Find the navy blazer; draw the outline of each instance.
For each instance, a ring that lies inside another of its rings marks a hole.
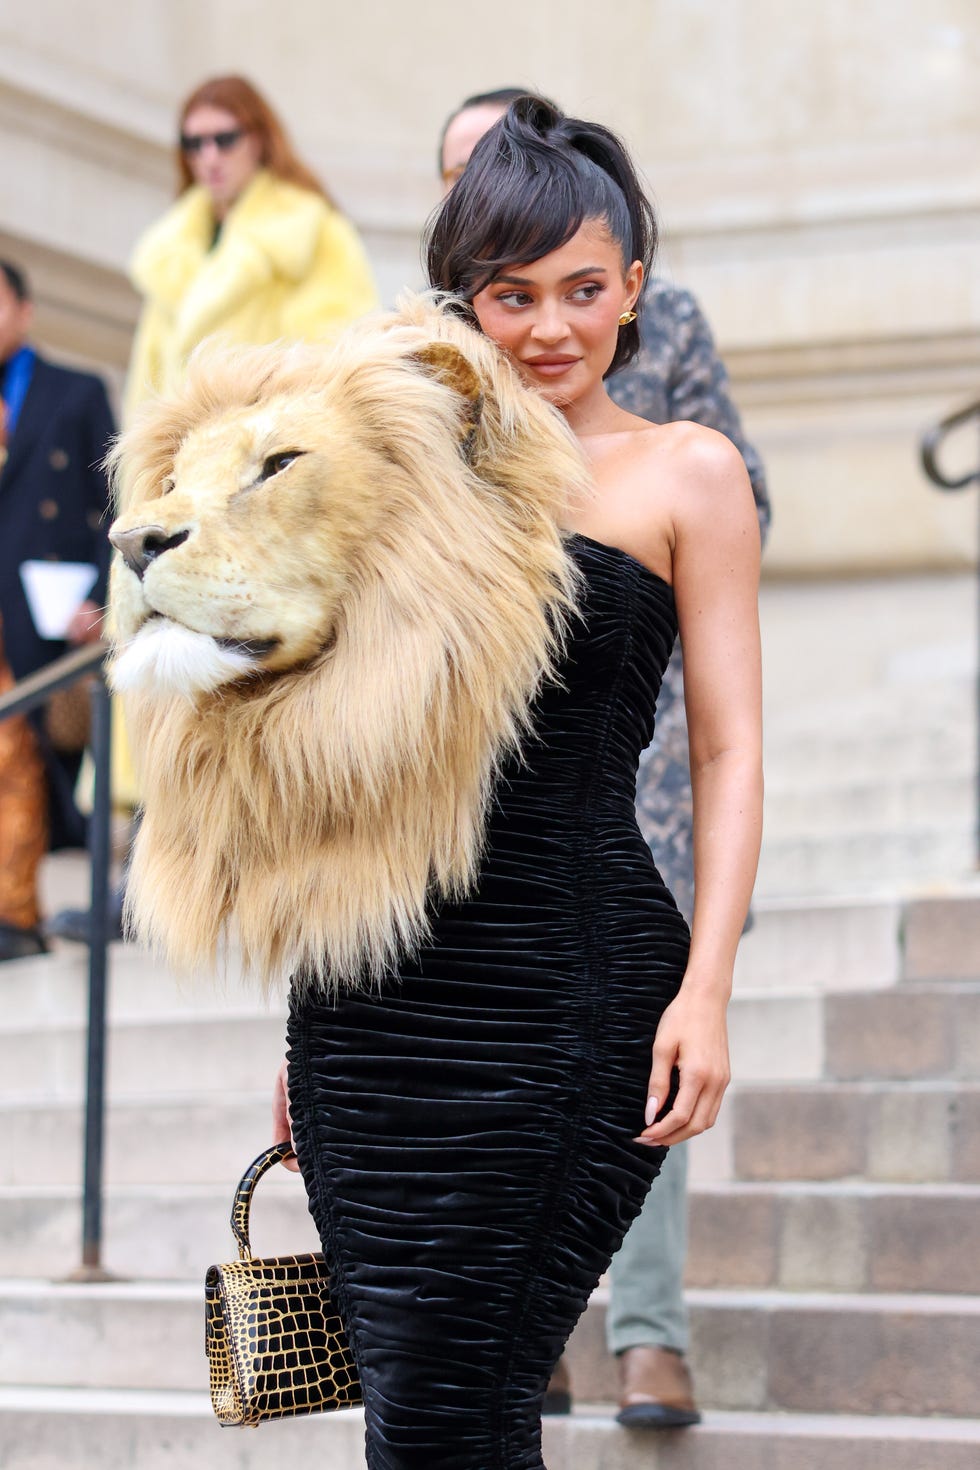
[[[109,553],[107,537],[109,515],[107,478],[101,464],[115,430],[104,384],[97,376],[50,363],[38,355],[0,476],[0,606],[4,652],[17,680],[65,653],[66,643],[42,639],[35,630],[19,574],[20,564],[28,559],[95,562],[100,577],[89,597],[101,606],[105,600]]]

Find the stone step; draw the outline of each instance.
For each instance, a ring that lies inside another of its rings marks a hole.
[[[976,980],[980,974],[980,893],[975,879],[964,891],[922,895],[910,898],[903,908],[902,918],[903,958],[903,978],[913,982]]]
[[[731,1145],[731,1177],[746,1182],[858,1178],[881,1183],[980,1183],[980,1084],[941,1081],[830,1083],[736,1087],[723,1107],[724,1132],[719,1136]]]
[[[980,1078],[980,983],[975,981],[927,986],[908,984],[889,991],[864,994],[832,995],[825,999],[827,1076],[841,1080],[864,1079]]]
[[[693,1366],[701,1399],[708,1407],[801,1412],[980,1415],[980,1385],[975,1370],[980,1354],[980,1296],[817,1294],[729,1291],[690,1292]],[[7,1280],[0,1285],[5,1331],[0,1338],[0,1381],[11,1386],[110,1388],[196,1389],[204,1385],[203,1294],[199,1284],[141,1282],[86,1286]],[[605,1291],[598,1290],[569,1347],[571,1372],[592,1398],[608,1400],[615,1396],[615,1365],[604,1349]]]
[[[323,1470],[363,1470],[363,1413],[359,1409],[269,1424],[256,1433],[223,1431],[213,1418],[206,1394],[97,1390],[0,1388],[0,1463],[21,1470],[158,1470],[207,1465],[210,1470],[266,1470],[274,1463],[315,1465]],[[952,1419],[709,1412],[698,1428],[664,1436],[620,1429],[608,1408],[544,1420],[544,1451],[550,1470],[975,1470],[980,1454],[980,1422]]]
[[[958,822],[817,838],[804,831],[784,837],[764,839],[755,891],[761,900],[784,896],[802,897],[843,891],[874,894],[899,886],[939,882],[972,873],[976,862],[976,841],[969,803],[965,801],[962,816]]]
[[[117,942],[109,946],[107,1009],[111,1024],[179,1016],[211,1017],[218,1015],[263,1017],[285,1015],[286,1003],[283,993],[266,998],[257,985],[243,982],[232,960],[223,976],[196,975],[178,976],[135,944]],[[8,1003],[0,1020],[0,1033],[9,1027],[84,1024],[88,1009],[88,947],[66,942],[55,942],[49,954],[4,964],[4,995]]]
[[[202,1281],[207,1265],[236,1255],[229,1220],[235,1180],[219,1185],[129,1185],[108,1189],[103,1202],[103,1261],[108,1270],[122,1278]],[[80,1191],[56,1187],[9,1187],[0,1188],[0,1255],[7,1275],[63,1279],[76,1265],[80,1257],[81,1214]],[[267,1255],[300,1253],[319,1249],[317,1234],[308,1212],[305,1191],[299,1179],[282,1171],[283,1179],[265,1179],[254,1201],[250,1232],[254,1252]]]
[[[980,1219],[980,1185],[877,1185],[860,1182],[825,1184],[734,1184],[692,1189],[689,1194],[689,1234],[687,1281],[694,1288],[742,1288],[796,1291],[980,1293],[980,1253],[977,1230]]]
[[[980,982],[973,979],[941,983],[908,983],[870,991],[789,995],[743,992],[732,999],[729,1018],[733,1078],[737,1083],[831,1079],[846,1082],[861,1080],[980,1080]]]
[[[691,1188],[687,1279],[690,1287],[839,1291],[980,1293],[980,1263],[976,1222],[980,1217],[980,1186],[891,1186],[850,1183],[827,1184],[727,1184]],[[229,1217],[232,1185],[191,1186],[133,1185],[109,1189],[104,1204],[103,1261],[111,1271],[126,1278],[200,1280],[208,1263],[233,1255]],[[81,1220],[78,1190],[8,1187],[0,1189],[0,1257],[9,1276],[63,1278],[78,1261]],[[253,1207],[252,1246],[261,1255],[319,1249],[301,1181],[286,1175],[265,1181]]]
[[[805,835],[812,839],[837,841],[844,837],[920,829],[931,830],[948,825],[955,828],[969,818],[973,803],[973,754],[959,769],[932,764],[920,768],[916,774],[889,778],[878,769],[857,781],[845,768],[835,781],[827,777],[805,784],[795,778],[767,778],[764,825],[767,842]]]
[[[837,731],[802,729],[796,724],[769,725],[765,732],[766,792],[780,797],[794,792],[837,791],[849,787],[895,787],[919,781],[938,771],[968,783],[973,775],[977,749],[972,724],[970,691],[954,710],[948,727],[935,721],[914,730],[896,727],[901,717],[897,712]]]
[[[104,1175],[107,1186],[137,1184],[188,1185],[226,1183],[231,1190],[249,1162],[271,1141],[271,1073],[266,1088],[259,1092],[113,1098],[106,1112]],[[82,1177],[83,1108],[74,1098],[43,1102],[30,1097],[22,1099],[0,1099],[0,1137],[24,1139],[24,1147],[6,1149],[0,1156],[0,1185],[79,1185]]]
[[[284,1053],[284,1021],[279,1015],[176,1013],[117,1021],[111,1028],[107,1054],[107,1088],[110,1096],[155,1094],[161,1098],[194,1093],[204,1096],[227,1092],[255,1091],[266,1083],[270,1090]],[[17,1029],[12,1023],[0,1032],[0,1097],[45,1100],[78,1100],[83,1092],[85,1035],[82,1026],[54,1024]]]
[[[980,1381],[975,1370],[980,1357],[980,1296],[804,1293],[730,1290],[688,1292],[691,1321],[690,1359],[699,1401],[712,1408],[782,1412],[980,1416]],[[605,1348],[606,1290],[599,1288],[574,1333],[568,1349],[573,1384],[588,1385],[588,1393],[605,1401],[616,1394],[615,1362]]]
[[[735,965],[734,992],[737,997],[745,993],[806,994],[878,989],[894,985],[902,975],[903,900],[893,895],[848,896],[835,894],[802,901],[789,899],[759,900],[753,903],[753,925],[740,942]]]

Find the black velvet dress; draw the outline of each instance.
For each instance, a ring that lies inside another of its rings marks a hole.
[[[663,1152],[631,1142],[643,1125],[651,1043],[661,1012],[678,990],[690,936],[634,822],[634,783],[638,755],[652,737],[655,696],[677,632],[670,586],[619,550],[577,535],[570,545],[586,577],[580,610],[557,683],[545,689],[535,708],[535,735],[499,781],[478,889],[469,900],[438,909],[431,941],[377,992],[293,1002],[289,1024],[289,1076],[294,1142],[362,1380],[369,1470],[541,1470],[540,1405],[551,1368],[657,1173]]]

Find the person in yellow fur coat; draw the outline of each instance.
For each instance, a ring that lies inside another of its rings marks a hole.
[[[194,90],[181,109],[178,158],[180,189],[176,202],[139,240],[132,259],[131,278],[144,299],[127,382],[124,418],[129,418],[147,393],[170,389],[180,381],[188,355],[199,342],[216,331],[242,343],[261,344],[280,339],[314,339],[326,335],[379,304],[366,254],[353,225],[332,202],[317,179],[297,157],[276,114],[247,79],[231,76],[208,80]]]
[[[380,303],[366,252],[352,223],[335,205],[317,178],[297,156],[280,119],[257,89],[243,77],[223,76],[206,80],[187,97],[179,112],[178,197],[165,214],[148,228],[135,247],[129,274],[144,302],[136,333],[124,396],[124,424],[146,398],[178,385],[190,353],[205,338],[216,333],[245,344],[325,338]],[[137,808],[139,796],[118,701],[114,701],[112,798],[117,808]],[[70,910],[57,915],[45,926],[49,934],[85,941],[88,937],[88,913]],[[119,899],[112,918],[118,933]]]

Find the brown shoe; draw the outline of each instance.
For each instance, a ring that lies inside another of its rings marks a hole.
[[[619,1424],[633,1428],[670,1429],[690,1426],[700,1422],[701,1416],[694,1401],[691,1375],[683,1355],[670,1349],[649,1345],[638,1345],[622,1352],[617,1358],[620,1390],[620,1409],[616,1417]]]
[[[570,1376],[564,1354],[555,1366],[545,1394],[542,1409],[542,1415],[559,1415],[570,1414],[572,1406]]]

